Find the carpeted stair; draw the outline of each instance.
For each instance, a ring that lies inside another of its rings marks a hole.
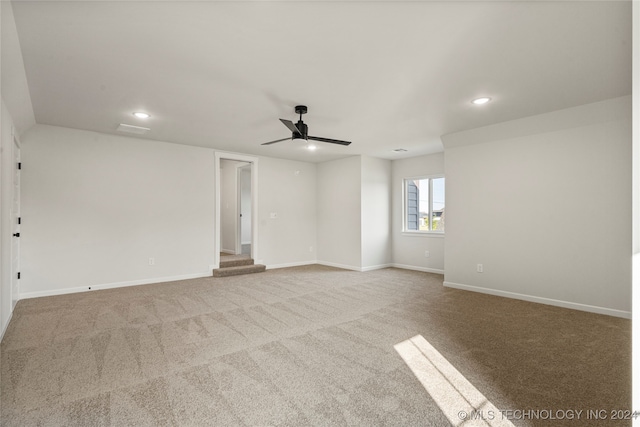
[[[223,256],[220,261],[220,268],[213,270],[213,277],[225,277],[237,275],[257,273],[265,271],[266,267],[265,265],[255,264],[253,259],[243,256]]]

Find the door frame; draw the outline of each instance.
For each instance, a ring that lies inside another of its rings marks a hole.
[[[257,157],[233,153],[214,151],[215,165],[215,225],[214,248],[214,262],[213,269],[219,268],[220,262],[221,236],[221,207],[220,164],[221,160],[229,160],[245,162],[250,164],[251,168],[251,221],[252,227],[251,234],[252,238],[251,245],[251,258],[257,260],[259,255],[258,246],[258,161]]]
[[[20,291],[20,280],[18,277],[21,262],[20,255],[21,244],[20,237],[15,237],[15,233],[20,233],[20,223],[17,218],[21,215],[21,200],[20,187],[21,183],[20,170],[17,164],[21,162],[21,145],[17,135],[15,134],[15,130],[12,125],[12,141],[11,160],[13,164],[12,170],[11,185],[10,215],[11,227],[10,232],[12,235],[10,250],[10,271],[11,277],[10,290],[11,306],[13,310],[19,299]],[[15,205],[17,196],[17,208]],[[17,263],[13,263],[17,257]]]

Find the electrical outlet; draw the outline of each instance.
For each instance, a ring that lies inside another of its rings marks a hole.
[[[310,246],[309,248],[309,252],[313,252],[313,246]]]
[[[424,254],[424,255],[426,258],[430,257],[430,251],[426,250]]]
[[[479,273],[483,273],[483,264],[477,264],[477,272]]]
[[[151,266],[155,265],[155,259],[153,258],[149,258],[149,265]]]

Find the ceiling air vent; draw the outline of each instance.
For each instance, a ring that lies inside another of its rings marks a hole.
[[[142,127],[124,124],[120,124],[117,129],[119,131],[128,133],[137,134],[139,135],[144,134],[151,130],[148,128]]]

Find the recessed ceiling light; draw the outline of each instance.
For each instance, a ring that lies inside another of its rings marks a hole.
[[[312,151],[316,150],[317,148],[318,147],[314,144],[311,144],[307,145],[307,148]]]
[[[473,100],[472,103],[476,105],[482,105],[487,103],[492,100],[488,97],[482,97]]]
[[[142,112],[134,112],[133,115],[138,118],[145,119],[150,118],[150,115],[148,113]]]

